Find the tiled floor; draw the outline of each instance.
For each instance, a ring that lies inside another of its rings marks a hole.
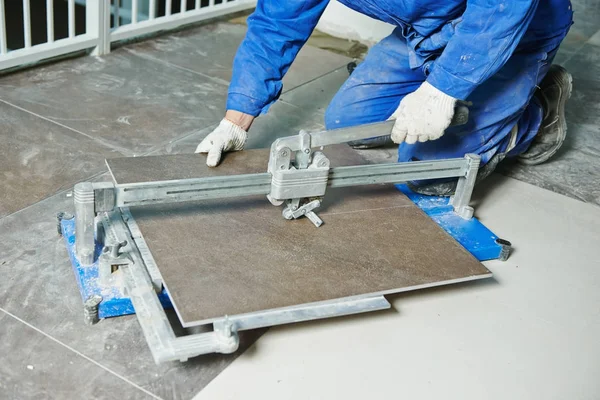
[[[56,212],[72,210],[72,201],[64,192],[79,181],[93,179],[105,171],[104,158],[192,150],[222,117],[232,57],[245,31],[244,26],[223,23],[190,30],[121,48],[102,58],[86,57],[69,60],[2,77],[0,81],[0,126],[2,130],[0,200],[0,354],[10,355],[0,363],[0,398],[144,398],[189,399],[217,375],[262,334],[261,330],[244,334],[240,351],[233,355],[212,355],[196,358],[184,364],[174,363],[155,366],[135,317],[104,320],[93,328],[83,325],[81,300],[62,241],[56,233]],[[322,113],[281,102],[273,106],[270,115],[257,119],[248,147],[265,147],[277,136],[294,134],[301,129],[321,128]],[[350,58],[307,46],[283,82],[288,91],[345,66]]]
[[[0,126],[2,133],[0,165],[0,355],[0,398],[148,398],[189,399],[228,366],[239,355],[198,357],[185,364],[154,365],[135,317],[106,320],[93,327],[83,326],[81,301],[61,239],[56,234],[55,214],[59,211],[71,211],[71,199],[65,197],[65,190],[82,180],[103,179],[105,157],[190,152],[221,118],[232,57],[245,29],[240,25],[221,23],[188,30],[120,48],[103,58],[85,57],[51,64],[0,78]],[[576,23],[555,60],[568,68],[574,75],[574,94],[568,105],[569,135],[563,150],[550,162],[536,167],[506,165],[501,172],[518,179],[594,204],[600,204],[600,168],[597,160],[600,153],[600,25],[600,1],[575,1]],[[276,137],[295,133],[300,129],[322,128],[325,106],[348,75],[345,66],[350,58],[307,46],[285,79],[285,91],[268,115],[260,117],[251,130],[248,147],[265,147]],[[568,284],[570,289],[583,293],[581,298],[562,295],[559,286],[552,286],[552,300],[542,303],[548,293],[530,277],[530,291],[502,295],[515,308],[537,307],[537,317],[551,321],[556,308],[573,323],[586,309],[577,309],[577,304],[598,302],[589,296],[590,287],[599,283],[591,268],[586,279],[576,273],[577,281],[555,275],[551,278]],[[531,210],[523,209],[510,197],[523,190],[540,198],[542,208],[548,193],[511,179],[496,181],[498,186],[484,204],[493,204],[487,223],[501,234],[532,246],[526,262],[535,262],[535,255],[546,251],[537,237],[528,237],[502,219],[499,212],[511,212],[525,219]],[[282,343],[289,339],[313,361],[329,362],[313,356],[313,338],[303,345],[301,338],[307,330],[326,330],[337,325],[330,324],[283,328]],[[281,359],[263,359],[262,351],[277,351],[278,346],[263,340],[240,360],[241,367],[252,361],[268,363],[276,369],[289,361],[282,352]],[[532,224],[557,218],[563,207],[593,213],[596,208],[572,200],[558,201],[550,194],[554,209],[545,208]],[[207,394],[221,399],[224,388],[236,386],[238,368],[219,379]],[[285,378],[307,376],[305,381],[292,380],[293,386],[282,386],[281,398],[295,388],[311,388],[314,376],[287,369]],[[365,152],[369,158],[384,161],[395,161],[395,150]],[[562,253],[577,252],[577,240],[548,244]],[[368,336],[369,330],[360,332],[351,346],[365,352],[369,351],[359,338]],[[598,231],[586,232],[578,241],[600,240]],[[566,270],[586,263],[579,259],[564,259]],[[248,347],[262,332],[245,335],[242,349]],[[560,235],[563,219],[544,228]],[[560,274],[559,265],[550,270],[539,269],[540,274]],[[510,282],[515,277],[503,271],[499,283]],[[588,338],[579,329],[574,335],[580,342]],[[597,371],[597,365],[590,360],[585,371]],[[597,332],[600,323],[590,321],[591,332]],[[349,319],[364,327],[366,320]],[[536,205],[535,198],[518,198]],[[424,326],[432,322],[424,319],[415,322]],[[383,324],[381,332],[388,332],[389,325]],[[384,348],[387,340],[375,339]],[[517,247],[515,257],[526,250]],[[338,348],[345,355],[348,347]],[[518,363],[513,358],[502,362]],[[324,344],[324,352],[332,349]]]

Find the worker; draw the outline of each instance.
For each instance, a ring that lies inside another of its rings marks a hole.
[[[396,26],[394,31],[370,49],[364,61],[356,68],[332,100],[325,113],[326,130],[395,119],[391,137],[378,137],[352,143],[356,148],[376,147],[390,140],[398,144],[398,160],[402,162],[462,157],[468,152],[482,156],[479,180],[490,174],[502,159],[516,157],[526,164],[540,164],[556,153],[565,139],[566,129],[564,106],[571,93],[571,76],[564,68],[551,64],[572,23],[572,8],[569,0],[339,0],[345,5],[359,12]],[[208,166],[218,166],[223,152],[243,150],[253,119],[267,111],[282,93],[282,78],[314,29],[327,4],[328,0],[258,0],[254,13],[247,18],[248,30],[235,56],[224,119],[197,147],[196,153],[207,153]],[[413,182],[412,189],[424,194],[449,196],[455,189],[456,181]],[[470,111],[468,124],[449,127],[456,105],[465,102]]]

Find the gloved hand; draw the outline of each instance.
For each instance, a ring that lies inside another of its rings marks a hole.
[[[454,110],[457,99],[454,98],[444,93],[425,81],[416,91],[405,96],[400,103],[397,109],[390,118],[396,120],[391,134],[391,138],[395,143],[399,144],[405,141],[408,144],[413,144],[417,142],[424,142],[440,138],[451,123],[454,114]]]
[[[197,147],[195,153],[208,153],[206,164],[210,167],[214,167],[219,164],[223,152],[244,150],[243,149],[247,139],[247,132],[237,125],[226,119],[223,119],[218,126],[209,134],[205,138]]]

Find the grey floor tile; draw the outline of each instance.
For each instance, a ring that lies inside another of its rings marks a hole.
[[[288,91],[333,71],[341,67],[345,67],[352,59],[335,53],[310,46],[304,46],[293,63],[284,80],[284,91]]]
[[[596,32],[598,31],[599,27],[598,21],[600,20],[600,1],[596,0],[572,0],[572,4],[574,13],[574,23],[573,27],[575,27],[589,38]]]
[[[571,27],[567,36],[563,42],[554,62],[562,65],[571,58],[572,55],[579,51],[582,47],[599,29],[598,21],[600,20],[600,0],[573,0],[572,2],[574,13],[574,23]]]
[[[150,151],[154,147],[212,124],[222,117],[225,105],[226,86],[211,79],[158,62],[137,56],[124,47],[104,57],[85,57],[64,61],[0,78],[1,98],[33,112],[103,140],[124,151],[133,154],[140,154]]]
[[[587,43],[596,46],[600,46],[600,30],[598,30],[595,34],[591,36]]]
[[[584,201],[600,205],[600,166],[597,161],[600,157],[600,125],[579,124],[569,121],[567,138],[560,151],[550,160],[543,164],[535,166],[528,166],[517,163],[506,162],[500,166],[500,172],[511,177]]]
[[[304,109],[288,104],[281,102],[276,102],[270,109],[266,115],[258,117],[252,126],[248,134],[248,141],[246,145],[246,149],[269,147],[276,138],[298,134],[300,130],[314,131],[323,129],[323,117],[321,113]],[[174,141],[163,148],[152,154],[165,154],[192,153],[203,138],[211,132],[216,126],[215,125],[195,133],[182,139]]]
[[[499,172],[503,174],[540,187],[583,201],[600,205],[600,186],[596,183],[600,181],[600,166],[597,161],[599,155],[594,155],[575,149],[570,149],[558,155],[549,162],[535,166],[526,166],[515,163],[502,165]]]
[[[562,151],[568,151],[568,149],[574,149],[579,150],[592,156],[598,157],[600,160],[600,117],[599,115],[596,124],[584,124],[572,122],[568,124],[567,136],[564,145],[565,149]]]
[[[568,123],[583,124],[587,124],[592,125],[600,123],[600,80],[595,81],[578,78],[578,73],[579,69],[568,69],[573,72],[573,90],[571,98],[566,105],[566,114]]]
[[[138,55],[157,59],[200,74],[216,78],[227,85],[231,78],[232,64],[235,53],[245,35],[246,27],[238,24],[222,23],[217,23],[186,30],[152,39],[128,46],[128,49]]]
[[[140,43],[131,47],[132,51],[139,55],[161,60],[200,74],[213,77],[225,83],[229,82],[231,78],[232,64],[237,48],[245,36],[246,26],[237,24],[219,23],[200,27]],[[351,59],[347,57],[307,45],[301,50],[284,79],[284,91],[290,90],[347,64]]]
[[[345,81],[347,80],[349,75],[346,67],[342,67],[319,78],[283,94],[280,99],[303,109],[313,112],[317,112],[324,113],[331,100]]]
[[[81,134],[1,102],[0,103],[0,130],[2,134],[2,157],[0,157],[0,217],[12,213],[37,202],[103,170],[105,157],[120,156],[118,152]]]
[[[561,44],[558,52],[554,59],[553,63],[563,65],[584,46],[585,43],[589,40],[588,37],[580,33],[575,29],[573,27],[567,36]]]
[[[0,311],[0,351],[2,355],[0,365],[0,398],[8,400],[33,399],[151,399],[153,396],[123,380],[23,323]]]
[[[174,362],[155,366],[135,315],[104,320],[93,326],[84,326],[82,318],[82,302],[63,241],[57,234],[55,215],[57,211],[72,211],[72,200],[59,194],[0,220],[0,307],[15,315],[109,369],[158,396],[168,399],[186,399],[192,397],[225,368],[260,335],[261,331],[244,332],[240,349],[234,355],[208,355],[195,358],[185,363]],[[55,371],[54,379],[59,383],[68,381],[68,376],[60,375],[60,371]],[[112,398],[127,398],[114,390]],[[17,351],[26,354],[30,351],[24,348]],[[31,385],[39,386],[40,382]]]
[[[586,80],[600,82],[600,50],[597,46],[587,43],[582,46],[582,48],[566,62],[564,66],[570,71],[574,79],[574,85],[576,85],[578,80]]]

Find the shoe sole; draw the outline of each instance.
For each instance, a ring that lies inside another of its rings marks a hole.
[[[552,149],[547,152],[542,154],[538,157],[526,158],[519,157],[519,162],[526,165],[535,165],[543,163],[555,155],[562,146],[566,136],[567,130],[567,126],[565,112],[565,107],[567,100],[571,97],[572,91],[572,75],[563,69],[562,73],[557,80],[560,87],[566,89],[566,94],[561,93],[561,96],[559,100],[559,104],[558,117],[560,125],[558,140],[557,144]]]

